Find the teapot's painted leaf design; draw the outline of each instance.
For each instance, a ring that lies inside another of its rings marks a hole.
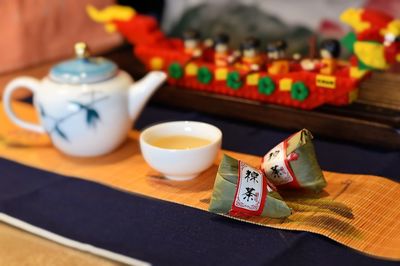
[[[106,100],[110,96],[95,97],[96,92],[90,92],[91,99],[87,103],[83,103],[78,101],[67,101],[71,104],[75,105],[77,108],[68,109],[70,112],[60,117],[56,117],[46,112],[42,104],[38,104],[40,114],[43,119],[45,124],[46,130],[50,135],[54,134],[58,136],[68,142],[70,142],[70,140],[65,132],[61,128],[60,126],[69,127],[65,125],[72,117],[81,115],[84,119],[89,128],[96,128],[97,124],[101,121],[99,111],[93,107],[95,104]],[[85,95],[89,95],[86,92]]]
[[[64,139],[64,140],[69,141],[69,140],[66,134],[62,131],[58,125],[57,124],[54,128],[54,132],[59,136]]]
[[[40,114],[42,117],[46,117],[46,113],[43,106],[40,104],[39,105]]]
[[[70,102],[79,106],[80,110],[82,110],[86,111],[86,121],[89,127],[96,127],[97,122],[100,121],[100,117],[98,112],[88,104],[84,104],[76,101],[70,101]]]
[[[85,110],[87,111],[86,117],[86,120],[87,124],[91,127],[96,127],[96,123],[100,120],[100,117],[98,113],[95,109],[89,108]]]

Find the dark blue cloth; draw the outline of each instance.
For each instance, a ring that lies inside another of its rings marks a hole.
[[[337,243],[325,237],[305,232],[295,232],[272,229],[240,222],[195,209],[119,191],[94,183],[51,173],[18,164],[4,159],[0,159],[0,211],[35,225],[67,237],[159,265],[359,265],[398,265],[394,262],[386,261],[366,256]],[[211,123],[222,129],[224,135],[223,148],[260,155],[292,133],[207,116],[194,112],[174,111],[158,106],[148,106],[136,124],[139,129],[161,120],[197,120]],[[321,165],[325,170],[383,175],[399,180],[399,172],[396,168],[400,163],[400,152],[388,152],[321,140],[317,136],[316,147]]]

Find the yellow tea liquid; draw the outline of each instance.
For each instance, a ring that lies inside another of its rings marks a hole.
[[[178,135],[176,136],[161,137],[150,141],[150,145],[151,144],[158,147],[168,149],[189,149],[196,148],[210,144],[212,142],[209,140],[197,137],[187,136],[182,135]]]

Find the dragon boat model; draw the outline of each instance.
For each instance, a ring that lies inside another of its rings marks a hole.
[[[352,54],[349,61],[339,60],[340,42],[333,40],[327,40],[322,43],[320,50],[321,59],[302,59],[298,57],[289,60],[285,54],[286,43],[280,42],[268,45],[266,54],[260,52],[258,39],[247,38],[239,51],[230,51],[227,45],[229,37],[223,34],[216,36],[213,41],[209,40],[202,43],[197,32],[188,30],[183,39],[165,37],[154,17],[137,14],[133,8],[121,6],[110,6],[101,11],[89,5],[86,11],[95,22],[104,23],[107,31],[119,31],[134,47],[134,53],[145,65],[148,70],[162,70],[168,73],[168,83],[186,89],[203,91],[305,109],[312,109],[325,104],[346,105],[356,100],[360,83],[369,77],[372,70],[386,70],[393,64],[400,61],[400,20],[378,11],[367,9],[348,9],[341,16],[341,20],[355,30],[342,38],[342,43]]]

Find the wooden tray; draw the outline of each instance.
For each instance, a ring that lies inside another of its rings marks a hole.
[[[261,103],[245,99],[185,89],[167,85],[156,93],[151,101],[164,105],[189,109],[215,115],[253,122],[265,125],[294,131],[303,128],[308,128],[316,135],[389,149],[400,149],[400,75],[391,73],[374,73],[373,77],[361,84],[359,99],[351,105],[338,107],[326,105],[311,111],[301,110],[277,105]],[[131,47],[126,46],[106,54],[106,56],[117,62],[121,68],[126,70],[137,78],[143,76],[145,72],[144,66],[133,56]]]

